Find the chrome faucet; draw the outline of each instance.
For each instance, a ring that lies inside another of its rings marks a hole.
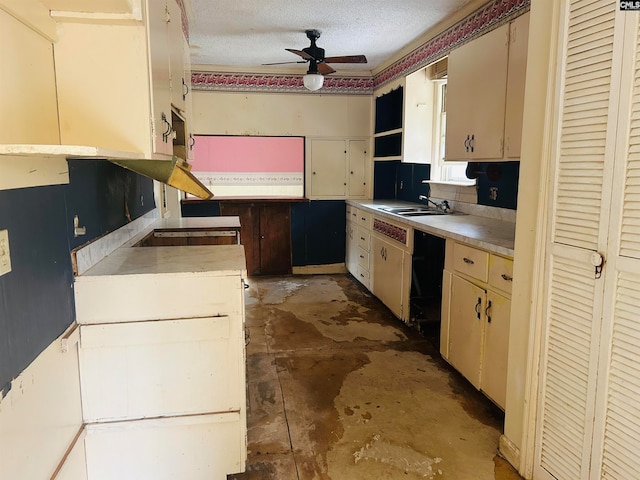
[[[425,200],[428,206],[429,203],[433,204],[436,208],[438,210],[444,213],[447,213],[451,211],[451,209],[449,204],[447,200],[446,200],[441,201],[443,202],[437,203],[433,201],[427,196],[423,195],[419,195],[417,200]]]

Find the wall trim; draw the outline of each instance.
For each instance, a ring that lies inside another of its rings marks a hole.
[[[302,75],[282,74],[235,73],[192,71],[192,90],[208,91],[239,92],[300,93],[371,95],[375,89],[426,66],[443,57],[455,48],[476,38],[487,32],[504,24],[529,10],[531,0],[493,0],[448,29],[432,38],[373,77],[345,76],[326,76],[323,88],[317,92],[307,92],[302,83]]]
[[[305,93],[312,94],[316,93],[306,90],[303,85],[302,75],[239,73],[205,72],[192,71],[192,89],[203,91],[246,92],[262,91],[273,93]],[[334,94],[371,95],[373,91],[373,78],[369,77],[325,77],[324,85],[316,94]]]

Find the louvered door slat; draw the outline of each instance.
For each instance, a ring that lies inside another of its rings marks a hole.
[[[586,395],[591,387],[590,371],[591,367],[592,327],[592,303],[595,290],[595,281],[582,260],[553,255],[551,266],[551,297],[549,302],[547,346],[543,400],[543,425],[540,464],[557,478],[575,479],[580,478],[583,467],[583,455],[586,447],[584,439],[587,431],[589,408]]]
[[[554,224],[554,242],[596,250],[601,218],[599,199],[604,171],[603,167],[606,141],[606,130],[609,109],[611,69],[613,54],[613,30],[615,13],[610,1],[590,2],[577,2],[571,3],[567,40],[566,69],[564,79],[560,147],[556,185],[557,199],[556,209],[557,215]]]
[[[617,279],[616,304],[611,345],[611,358],[607,397],[607,406],[602,467],[602,479],[636,478],[640,469],[640,407],[638,400],[640,393],[640,361],[638,352],[640,344],[640,274],[620,272]]]
[[[632,121],[630,127],[623,205],[623,219],[621,227],[620,250],[620,255],[633,258],[640,258],[640,76],[636,75],[633,87],[633,92],[631,114]],[[640,68],[640,57],[636,55],[636,73]]]
[[[540,402],[536,478],[567,480],[637,480],[640,474],[640,99],[640,14],[619,11],[619,2],[614,0],[563,0],[565,22],[561,22],[562,64],[558,81],[560,102],[556,128],[557,144],[555,150],[548,247],[544,350],[541,365]],[[591,263],[593,252],[602,252],[606,260],[600,277]]]

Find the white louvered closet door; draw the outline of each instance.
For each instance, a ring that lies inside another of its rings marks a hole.
[[[640,153],[640,132],[633,130],[629,136],[629,117],[635,115],[640,120],[640,90],[635,94],[639,109],[630,115],[631,91],[636,71],[637,13],[620,12],[618,0],[566,0],[560,37],[559,100],[556,149],[552,163],[553,179],[546,274],[546,302],[542,348],[534,478],[567,480],[590,479],[640,479],[640,413],[637,406],[640,394],[640,262],[622,256],[624,251],[634,251],[637,258],[640,247],[640,156],[634,167],[631,158]],[[597,267],[600,258],[607,259],[601,272]]]

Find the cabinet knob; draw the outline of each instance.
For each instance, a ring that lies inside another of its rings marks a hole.
[[[492,305],[491,300],[489,300],[485,309],[485,315],[487,318],[487,322],[490,323],[491,323],[491,317],[489,311]]]
[[[477,303],[474,308],[475,311],[477,315],[477,319],[480,319],[481,317],[480,306],[481,308],[481,301],[482,301],[481,297],[478,297],[478,299]]]
[[[510,276],[505,274],[502,274],[501,277],[504,280],[510,282],[513,280],[513,277]]]
[[[314,175],[316,175],[316,172],[314,171],[311,173]]]
[[[464,263],[465,263],[469,265],[473,265],[474,263],[474,261],[466,257],[463,258]]]

